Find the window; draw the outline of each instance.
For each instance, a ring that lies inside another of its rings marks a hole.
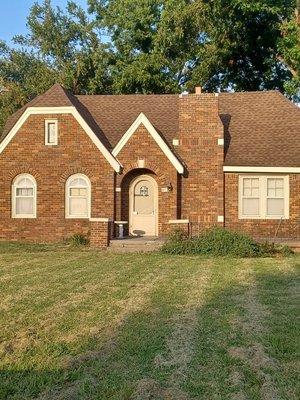
[[[13,183],[12,190],[12,218],[36,218],[36,181],[31,175],[23,174],[16,177]]]
[[[58,143],[58,121],[56,120],[45,120],[45,144],[48,145],[57,145]]]
[[[240,175],[239,180],[239,218],[258,219],[289,219],[289,176],[258,176],[244,176]]]
[[[85,175],[77,174],[72,176],[67,180],[66,187],[66,218],[90,218],[91,191],[91,187],[89,179]]]

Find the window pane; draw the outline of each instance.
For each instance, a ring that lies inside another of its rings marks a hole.
[[[86,187],[87,187],[87,183],[85,179],[81,178],[78,178],[78,181],[77,186]]]
[[[54,123],[49,123],[47,124],[48,134],[48,143],[55,143],[56,141],[56,124]]]
[[[17,188],[16,191],[16,195],[18,196],[22,196],[27,197],[25,196],[32,197],[33,195],[33,188]]]
[[[259,179],[257,178],[244,178],[243,181],[243,195],[246,197],[258,197],[259,195]]]
[[[249,215],[250,216],[254,216],[259,215],[259,199],[257,198],[244,198],[243,201],[243,215],[245,216]]]
[[[251,188],[249,187],[244,187],[243,191],[243,195],[247,197],[251,197]]]
[[[71,188],[70,191],[70,196],[85,196],[86,198],[87,194],[87,189],[85,188]]]
[[[249,178],[244,178],[243,180],[243,184],[244,188],[251,188],[251,179]]]
[[[267,215],[272,216],[284,216],[284,199],[267,199]]]
[[[20,197],[22,198],[16,198],[16,214],[19,215],[33,215],[34,211],[34,202],[33,198],[24,198]]]
[[[70,196],[79,196],[80,190],[77,188],[71,188],[70,191]]]
[[[70,208],[70,215],[73,216],[88,216],[87,199],[85,198],[78,198],[74,197],[76,198],[70,198],[70,204],[69,202]]]
[[[268,179],[267,180],[267,193],[268,197],[283,197],[283,179],[281,178],[270,178]]]

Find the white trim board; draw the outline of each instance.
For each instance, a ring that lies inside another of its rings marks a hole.
[[[122,166],[118,161],[109,151],[103,144],[96,135],[83,118],[79,113],[76,108],[72,106],[66,107],[28,107],[8,134],[4,139],[0,145],[0,155],[28,118],[30,115],[51,114],[70,114],[74,116],[74,117],[84,130],[112,167],[117,173],[120,173]]]
[[[160,148],[175,168],[180,174],[184,174],[184,167],[178,159],[173,153],[157,131],[146,116],[145,114],[141,113],[136,119],[120,140],[115,147],[111,153],[116,157],[125,145],[130,138],[138,128],[142,124],[143,124]]]
[[[223,169],[224,172],[236,172],[257,173],[296,173],[294,174],[300,173],[300,167],[258,167],[238,166],[224,166]]]

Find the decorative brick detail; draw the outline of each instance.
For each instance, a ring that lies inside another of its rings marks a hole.
[[[90,245],[91,247],[104,249],[108,247],[110,242],[112,229],[112,222],[108,220],[95,218],[90,220]]]

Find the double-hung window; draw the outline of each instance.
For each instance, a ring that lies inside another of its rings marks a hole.
[[[12,187],[12,218],[36,218],[36,181],[31,175],[27,174],[23,174],[15,177]]]
[[[289,219],[289,176],[257,175],[239,175],[239,219]]]
[[[66,218],[90,218],[91,200],[91,185],[89,179],[84,175],[81,174],[71,175],[67,181],[66,186]]]

